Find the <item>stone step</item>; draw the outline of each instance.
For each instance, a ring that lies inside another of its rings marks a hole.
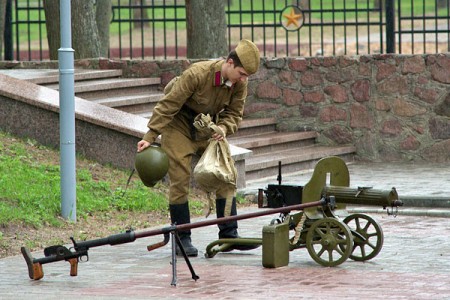
[[[233,139],[241,137],[245,137],[249,134],[254,134],[251,132],[262,133],[273,132],[274,124],[271,122],[275,119],[269,118],[265,119],[244,119],[242,120],[238,131],[229,138],[233,138]],[[145,118],[150,119],[152,115],[152,111],[144,111],[135,114]],[[257,126],[256,130],[253,126]],[[241,131],[245,131],[241,133]]]
[[[244,148],[252,150],[254,155],[269,153],[274,153],[292,148],[296,148],[314,145],[317,133],[313,131],[297,132],[283,132],[271,131],[273,132],[261,133],[238,137],[231,136],[228,140],[231,144]]]
[[[0,70],[0,73],[19,79],[25,80],[36,84],[43,85],[54,84],[59,82],[59,69],[17,69],[15,70]],[[75,81],[91,80],[93,79],[118,77],[122,76],[122,70],[98,70],[78,69],[74,69],[74,77]]]
[[[264,118],[262,119],[243,119],[240,124],[239,129],[236,133],[231,136],[233,138],[244,137],[249,135],[273,132],[276,126],[276,123],[273,118]],[[148,119],[152,116],[152,111],[148,110],[150,111],[144,111],[137,114],[140,116]]]
[[[108,88],[108,84],[100,86],[105,89],[96,89],[80,91],[76,90],[76,95],[87,100],[129,95],[145,93],[154,94],[159,92],[158,90],[160,79],[149,78],[145,78],[137,80],[135,79],[124,78],[119,81]]]
[[[234,135],[233,133],[233,138],[238,137],[246,136],[250,135],[263,133],[272,132],[276,130],[276,125],[277,123],[275,118],[268,118],[252,119],[248,119],[244,118],[241,123],[239,127],[239,129]]]
[[[279,163],[281,160],[282,174],[288,174],[297,172],[308,169],[313,169],[315,165],[321,158],[329,156],[340,156],[345,162],[353,162],[353,154],[356,149],[354,146],[321,146],[315,145],[315,146],[296,148],[283,151],[279,151],[276,153],[272,153],[256,155],[252,155],[246,159],[245,168],[245,172],[246,180],[254,180],[271,177],[275,178],[278,174]]]
[[[151,112],[158,101],[162,98],[163,94],[159,92],[146,92],[142,93],[136,93],[124,95],[114,96],[109,97],[105,98],[95,99],[90,100],[95,103],[100,104],[127,112],[135,114],[142,116],[151,114]]]
[[[147,111],[143,111],[145,112],[135,113],[141,117],[145,118],[150,119],[152,115],[152,112],[150,111],[151,112]]]
[[[74,77],[75,75],[75,81],[81,81],[97,79],[113,78],[117,77],[121,77],[123,74],[122,70],[117,69],[115,70],[75,70]]]
[[[88,100],[104,98],[113,96],[124,95],[135,93],[151,92],[155,92],[160,83],[160,78],[108,78],[104,79],[98,79],[86,81],[76,81],[75,84],[74,89],[76,96]],[[45,86],[59,91],[59,84],[51,84]]]

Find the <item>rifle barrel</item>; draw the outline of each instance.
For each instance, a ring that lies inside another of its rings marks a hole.
[[[252,218],[278,213],[283,213],[288,212],[292,210],[303,210],[303,209],[315,206],[320,206],[326,204],[326,199],[320,199],[322,200],[307,203],[288,206],[277,208],[270,209],[249,213],[207,220],[197,222],[171,226],[153,230],[139,232],[135,232],[135,239],[141,238],[163,234],[173,231],[179,230],[180,231],[188,230],[196,228],[203,227],[225,223],[232,221],[234,221]]]

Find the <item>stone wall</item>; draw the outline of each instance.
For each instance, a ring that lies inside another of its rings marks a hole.
[[[295,131],[314,130],[319,133],[318,142],[326,145],[353,144],[357,147],[357,156],[360,160],[377,161],[419,161],[442,162],[450,161],[450,54],[418,55],[404,55],[383,54],[352,57],[262,58],[260,71],[249,79],[249,92],[245,112],[246,118],[267,117],[275,117],[278,121],[278,129],[282,131]],[[126,77],[161,77],[163,85],[190,65],[191,61],[182,60],[174,61],[156,61],[128,60],[114,61],[106,59],[76,61],[76,67],[81,68],[110,69],[122,69]],[[1,68],[20,68],[33,67],[45,68],[45,63],[9,63]]]
[[[279,130],[300,130],[315,129],[319,134],[318,142],[330,145],[351,143],[356,146],[359,159],[374,161],[450,161],[450,55],[441,55],[412,56],[384,55],[353,57],[326,57],[303,59],[299,58],[277,59],[267,59],[262,62],[263,67],[251,83],[251,95],[246,106],[246,116],[275,116],[279,121]]]
[[[445,54],[431,55],[381,55],[349,57],[279,58],[262,58],[260,71],[249,80],[249,95],[245,111],[246,117],[277,117],[280,131],[316,130],[319,134],[318,142],[326,145],[347,144],[354,144],[357,148],[358,159],[373,161],[450,161],[450,54]],[[99,60],[99,68],[123,68],[128,76],[161,76],[163,84],[188,66],[189,62],[156,62],[148,61],[116,62]]]

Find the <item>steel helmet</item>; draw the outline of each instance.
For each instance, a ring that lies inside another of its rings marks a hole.
[[[159,147],[154,146],[150,146],[142,151],[137,153],[135,159],[135,168],[141,180],[145,185],[149,187],[153,187],[156,183],[164,177],[168,171],[169,166],[169,162],[167,154]]]

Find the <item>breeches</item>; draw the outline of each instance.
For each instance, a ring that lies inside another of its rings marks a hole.
[[[187,202],[188,198],[191,179],[192,167],[192,159],[194,155],[198,155],[200,157],[205,150],[208,144],[208,140],[194,141],[184,135],[174,128],[169,126],[163,133],[161,137],[161,145],[163,150],[167,153],[169,160],[169,168],[168,173],[170,182],[169,193],[169,204],[183,204]],[[216,190],[216,198],[226,198],[231,194],[235,193],[235,186],[226,185]]]

